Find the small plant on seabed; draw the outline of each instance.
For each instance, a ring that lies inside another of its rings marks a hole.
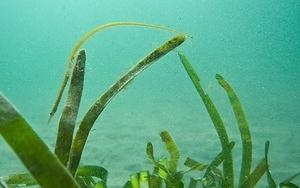
[[[65,87],[70,79],[70,84],[65,104],[59,122],[54,154],[33,130],[23,117],[2,93],[0,93],[0,133],[4,139],[11,147],[27,169],[29,173],[19,173],[0,177],[0,187],[4,188],[13,187],[25,187],[35,185],[47,188],[106,188],[108,172],[105,168],[95,165],[79,165],[82,153],[90,131],[96,120],[113,97],[124,88],[140,73],[160,58],[177,47],[185,41],[186,35],[165,27],[161,26],[132,22],[116,22],[98,26],[86,33],[75,45],[68,59],[63,81],[51,111],[49,121],[54,116],[62,97]],[[116,26],[130,26],[152,28],[176,33],[178,34],[154,50],[134,66],[96,100],[81,120],[75,136],[73,136],[83,89],[86,55],[85,51],[80,48],[96,33]],[[178,171],[177,167],[180,154],[175,142],[167,131],[163,131],[160,135],[170,156],[169,158],[155,159],[152,143],[148,142],[146,152],[147,156],[154,166],[153,172],[143,171],[132,175],[124,187],[141,188],[159,188],[164,186],[168,188],[179,188],[184,187],[183,176],[190,171],[203,171],[203,175],[199,178],[191,178],[188,188],[194,188],[200,185],[206,188],[219,187],[234,188],[234,178],[232,156],[231,152],[234,146],[234,142],[230,142],[223,122],[215,106],[201,86],[199,78],[185,56],[181,52],[179,55],[184,67],[203,101],[218,134],[222,148],[222,150],[210,163],[202,164],[188,157],[184,163],[189,169],[184,171]],[[239,126],[243,146],[241,171],[239,182],[239,187],[246,188],[254,187],[261,177],[266,173],[269,187],[272,188],[277,186],[269,171],[268,159],[269,141],[265,146],[265,156],[251,172],[252,148],[250,132],[241,104],[232,88],[222,76],[218,75],[216,77],[220,85],[225,89],[230,101]],[[298,186],[290,182],[300,174],[298,173],[279,184],[280,187],[294,188]],[[223,168],[219,168],[222,163]]]

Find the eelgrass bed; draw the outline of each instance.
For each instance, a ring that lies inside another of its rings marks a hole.
[[[61,100],[62,95],[69,79],[70,83],[66,101],[58,125],[58,131],[54,153],[50,150],[6,97],[0,92],[0,133],[29,171],[0,177],[0,187],[25,187],[35,185],[52,188],[100,188],[107,187],[108,172],[104,167],[92,165],[79,166],[80,160],[90,131],[94,123],[111,99],[125,87],[139,74],[157,60],[176,48],[185,41],[187,35],[165,27],[141,23],[129,22],[116,22],[99,26],[86,33],[75,45],[68,59],[63,81],[50,114],[49,122],[54,115]],[[294,188],[299,187],[292,182],[300,173],[295,174],[278,184],[272,177],[269,167],[268,159],[269,141],[265,142],[265,152],[259,164],[252,164],[252,144],[250,131],[243,108],[235,92],[228,82],[220,75],[216,74],[216,79],[227,95],[236,119],[241,136],[242,148],[242,160],[238,182],[235,179],[232,154],[235,143],[228,136],[225,125],[215,105],[201,85],[199,77],[188,60],[183,53],[178,53],[180,61],[195,87],[207,110],[219,138],[222,149],[216,157],[210,161],[200,162],[188,157],[183,164],[188,168],[183,171],[178,169],[178,164],[180,153],[174,140],[168,131],[161,132],[160,136],[169,154],[169,157],[157,158],[154,154],[154,147],[150,141],[146,147],[146,154],[153,167],[151,171],[132,172],[128,181],[124,184],[123,188],[180,188],[184,187],[193,188],[199,187],[210,188],[231,188],[235,187],[248,188],[254,187],[265,174],[267,178],[266,186],[271,188],[280,187]],[[83,88],[86,57],[85,50],[81,49],[82,45],[96,33],[117,26],[134,26],[158,29],[178,34],[151,52],[133,67],[96,100],[80,121],[77,131],[73,136],[80,104],[81,96]],[[198,175],[187,182],[183,182],[183,177],[191,171],[195,171]]]

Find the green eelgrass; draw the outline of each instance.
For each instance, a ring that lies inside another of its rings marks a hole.
[[[78,167],[75,177],[77,182],[79,183],[82,188],[89,187],[96,187],[94,188],[106,187],[108,172],[105,168],[97,166],[91,165],[86,165]]]
[[[274,179],[271,174],[271,172],[269,168],[268,155],[270,142],[268,141],[266,141],[265,144],[265,157],[264,159],[266,167],[267,179],[268,184],[268,188],[276,188],[277,186],[277,185]],[[299,186],[291,182],[294,179],[298,176],[300,176],[300,171],[292,176],[281,182],[279,185],[280,188],[299,188]]]
[[[268,141],[266,141],[265,146],[265,161],[266,165],[267,179],[269,187],[270,188],[276,188],[277,185],[276,185],[275,181],[272,176],[269,169],[268,158],[269,144],[271,143]]]
[[[72,74],[70,85],[66,102],[60,119],[59,124],[56,142],[55,149],[55,153],[62,163],[66,166],[68,161],[69,157],[70,150],[73,138],[73,134],[80,103],[83,87],[84,75],[86,56],[85,50],[81,50],[78,54],[76,60],[75,67]]]
[[[259,162],[251,173],[252,151],[252,144],[250,131],[249,127],[244,111],[240,102],[237,96],[234,91],[230,85],[221,75],[217,74],[216,78],[219,84],[223,87],[227,94],[233,110],[235,117],[237,121],[240,132],[242,143],[242,161],[240,174],[239,187],[242,188],[253,188],[266,172],[269,188],[276,188],[276,184],[270,172],[268,164],[268,159],[269,141],[266,142],[265,147],[265,155],[263,159]],[[179,53],[180,59],[185,69],[202,99],[213,122],[218,133],[221,143],[226,144],[226,139],[227,137],[225,128],[222,128],[223,124],[219,122],[221,122],[220,117],[216,111],[216,109],[205,92],[201,86],[199,77],[183,53]],[[226,183],[226,177],[233,180],[233,173],[230,172],[231,169],[227,168],[225,163],[223,165],[223,170],[225,181],[224,187],[233,187],[233,185],[229,182]],[[294,188],[299,187],[291,182],[294,178],[300,175],[300,173],[296,173],[296,174],[287,179],[280,183],[280,187]],[[206,175],[212,167],[216,165],[213,164],[220,164],[222,161],[220,156],[219,159],[213,161],[207,168]],[[233,160],[227,157],[231,157],[223,148],[222,159],[224,156],[224,162],[227,160]],[[192,180],[191,186],[194,186],[196,181]],[[228,172],[229,176],[225,174]]]
[[[163,26],[138,22],[112,22],[102,25],[100,25],[92,29],[84,34],[78,41],[74,46],[68,58],[67,63],[67,68],[65,72],[63,80],[60,87],[56,98],[50,113],[50,116],[48,122],[49,122],[55,113],[62,97],[65,88],[69,79],[71,73],[73,72],[74,62],[73,62],[78,52],[82,46],[84,44],[97,33],[114,27],[122,27],[126,26],[135,27],[142,27],[156,29],[162,30],[174,33],[181,34],[183,34],[182,33],[170,28]]]
[[[118,93],[139,74],[157,60],[184,42],[185,38],[185,35],[179,35],[174,37],[157,48],[144,58],[138,63],[134,66],[123,76],[114,84],[102,95],[99,98],[90,108],[81,121],[73,142],[71,148],[70,156],[68,164],[68,168],[72,174],[75,174],[77,168],[86,142],[90,131],[94,123],[98,117],[112,98]]]
[[[281,188],[299,188],[299,186],[291,182],[292,180],[299,176],[300,176],[300,172],[299,172],[295,174],[281,182],[279,185]]]
[[[260,160],[260,161],[254,169],[249,175],[247,179],[244,183],[244,184],[239,187],[244,188],[254,188],[255,186],[265,173],[266,171],[266,165],[264,157],[263,159]]]
[[[17,185],[30,186],[37,185],[37,183],[35,179],[34,179],[30,173],[22,173],[18,174],[8,175],[4,177],[1,177],[2,183],[5,185],[2,187],[9,187],[6,185],[13,186],[19,186]]]
[[[243,185],[245,181],[249,176],[251,168],[252,156],[252,145],[250,132],[247,120],[241,104],[237,96],[232,88],[228,83],[221,75],[217,74],[216,78],[219,83],[224,89],[226,91],[232,107],[239,127],[242,143],[242,150],[243,148],[242,155],[242,160],[240,176],[239,185]]]
[[[223,170],[225,182],[224,183],[224,188],[232,188],[234,184],[234,180],[232,154],[230,148],[230,146],[228,136],[222,119],[220,115],[215,106],[210,98],[205,92],[202,87],[200,81],[200,79],[190,63],[183,53],[179,53],[179,56],[182,63],[185,69],[193,83],[197,91],[202,99],[205,106],[215,127],[216,130],[219,137],[224,155]]]
[[[184,165],[191,168],[190,170],[195,170],[202,171],[208,167],[208,166],[209,165],[200,163],[193,159],[189,157],[187,157],[184,163]]]
[[[46,145],[32,129],[24,119],[17,111],[9,101],[0,93],[0,133],[6,141],[11,147],[32,175],[41,186],[45,188],[63,188],[67,187],[72,188],[79,188],[79,186],[68,171],[63,166],[59,161],[55,155],[51,153],[49,149]]]
[[[267,167],[263,159],[256,167],[252,173],[250,175],[252,156],[252,144],[250,131],[246,117],[241,104],[237,96],[232,88],[229,84],[221,75],[217,74],[216,78],[219,84],[223,87],[227,94],[234,112],[238,125],[240,132],[242,143],[242,161],[240,175],[239,187],[243,188],[254,187],[258,181],[262,176],[265,172]]]
[[[251,188],[255,186],[258,181],[267,170],[267,160],[263,159],[250,174],[251,169],[252,153],[252,146],[250,130],[247,122],[246,117],[241,104],[237,96],[234,91],[230,85],[221,75],[217,74],[216,78],[219,84],[223,87],[227,94],[234,112],[238,125],[243,145],[242,144],[243,151],[241,168],[240,175],[239,187],[244,188]],[[202,99],[213,122],[219,136],[224,154],[223,170],[224,178],[224,183],[223,187],[227,188],[231,188],[234,186],[233,175],[232,158],[232,154],[228,152],[228,145],[228,137],[224,125],[218,112],[214,105],[208,96],[204,91],[200,83],[200,79],[190,63],[183,53],[179,53],[180,59],[185,69],[192,81],[195,87]],[[208,169],[206,173],[209,173],[209,166]]]
[[[172,174],[176,173],[177,169],[178,161],[180,156],[179,151],[176,144],[173,140],[169,133],[166,131],[164,131],[160,133],[160,135],[162,140],[165,144],[165,146],[170,155],[169,168],[169,172]]]

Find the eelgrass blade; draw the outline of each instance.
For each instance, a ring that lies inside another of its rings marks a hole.
[[[86,188],[95,187],[93,186],[97,183],[93,180],[93,178],[89,176],[81,176],[79,177],[79,175],[76,179],[78,182],[78,177],[79,179],[80,178],[83,183],[83,185],[81,182],[80,186]]]
[[[37,185],[37,183],[35,179],[34,179],[30,173],[21,173],[17,174],[14,174],[3,177],[0,177],[1,180],[11,187],[12,186],[19,186],[21,185],[26,186],[30,186]]]
[[[223,176],[222,171],[215,167],[211,167],[213,168],[208,168],[207,174],[206,172],[201,180],[203,187],[204,188],[224,188],[225,178]]]
[[[148,141],[146,149],[146,153],[149,160],[150,159],[151,161],[155,161],[153,151],[153,145],[150,141],[149,143]]]
[[[300,187],[294,184],[290,182],[298,176],[300,176],[300,172],[299,172],[290,177],[280,183],[280,187],[284,187],[284,186],[292,188],[297,188]]]
[[[162,178],[158,176],[155,174],[154,174],[150,176],[150,186],[148,187],[153,188],[162,188],[163,184],[163,182]]]
[[[106,183],[108,174],[108,171],[104,168],[99,166],[91,165],[85,165],[83,166],[79,166],[76,172],[76,176],[75,177],[83,176],[90,177],[96,177],[103,182]]]
[[[81,122],[71,147],[70,159],[69,162],[68,167],[71,173],[74,174],[78,166],[84,146],[86,142],[89,133],[94,123],[98,117],[112,98],[118,93],[140,73],[160,58],[168,53],[177,47],[185,41],[185,35],[178,35],[165,43],[156,49],[144,58],[137,64],[133,67],[104,93],[90,108],[86,114]]]
[[[76,120],[78,113],[83,87],[86,56],[85,50],[80,50],[77,57],[71,80],[67,98],[59,123],[59,125],[56,142],[55,149],[55,153],[60,160],[64,166],[66,166],[69,158],[69,155],[73,137],[74,127],[75,129]]]
[[[168,167],[168,169],[171,174],[175,174],[177,169],[177,166],[180,155],[179,151],[176,144],[169,133],[166,131],[162,131],[160,134],[160,136],[162,140],[165,144],[167,150],[170,155],[170,159]]]
[[[156,170],[158,171],[160,169],[166,172],[167,174],[168,172],[168,171],[166,167],[161,164],[157,161],[155,160],[153,152],[153,146],[151,142],[149,142],[147,143],[146,152],[147,156],[149,160],[153,163],[154,167],[154,171]]]
[[[260,180],[266,171],[267,165],[265,159],[262,159],[259,163],[255,168],[253,171],[245,181],[240,187],[243,188],[254,188],[259,180]]]
[[[299,188],[299,186],[291,182],[284,182],[280,183],[280,188]]]
[[[76,181],[80,186],[82,188],[89,188],[92,186],[88,185],[87,184],[84,178],[85,177],[78,176],[77,178],[76,176]]]
[[[198,93],[202,99],[205,106],[215,127],[222,146],[222,149],[224,153],[223,172],[225,177],[225,181],[224,188],[232,188],[234,184],[233,164],[232,159],[232,153],[229,145],[229,141],[227,133],[222,119],[220,115],[215,106],[208,95],[205,92],[202,87],[200,83],[200,79],[192,66],[188,60],[183,53],[178,53],[178,54],[183,65],[185,69],[193,83]]]
[[[188,157],[187,157],[184,163],[185,167],[186,166],[191,168],[189,170],[184,172],[185,173],[190,172],[188,171],[195,170],[202,171],[206,169],[208,165],[200,163],[195,160]]]
[[[180,32],[170,28],[158,25],[142,23],[140,22],[111,22],[111,23],[100,25],[92,29],[83,35],[74,46],[68,58],[67,63],[67,67],[60,87],[56,98],[50,113],[49,122],[55,113],[62,97],[64,90],[69,79],[70,75],[73,71],[74,64],[74,60],[80,48],[91,38],[97,33],[114,27],[125,27],[123,26],[130,27],[142,27],[155,29],[162,30],[170,32],[179,34]]]
[[[277,185],[276,184],[273,178],[269,169],[268,156],[269,147],[270,143],[269,141],[266,141],[265,146],[265,157],[266,169],[267,177],[269,188],[276,188]]]
[[[149,171],[141,171],[139,174],[139,184],[140,188],[149,188],[150,182],[150,176]]]
[[[132,188],[131,183],[131,181],[127,181],[124,185],[123,188]]]
[[[252,159],[252,144],[250,131],[246,117],[242,106],[239,100],[239,99],[233,89],[230,85],[221,75],[217,74],[216,73],[216,78],[219,84],[223,87],[227,94],[234,112],[238,125],[242,142],[242,161],[240,173],[239,185],[241,186],[250,174]]]
[[[9,101],[0,93],[0,133],[6,141],[11,147],[41,187],[46,188],[66,188],[64,187],[73,188],[79,188],[78,184],[74,180],[71,175],[63,166],[59,161],[54,154],[52,154],[47,146],[32,129],[22,116],[21,116]]]
[[[221,152],[215,157],[213,161],[211,161],[211,162],[207,168],[216,167],[218,167],[224,160],[225,153],[223,151]],[[232,150],[235,144],[236,143],[232,141],[232,142],[229,143],[229,149]]]
[[[98,184],[97,182],[94,188],[107,188],[106,184],[102,182],[98,182]]]
[[[3,188],[9,188],[7,184],[3,181],[0,179],[0,187]]]
[[[168,171],[167,166],[168,162],[167,158],[161,158],[159,161],[159,165],[160,165],[158,170],[158,174],[162,179],[167,180],[167,179],[170,175],[170,173]]]
[[[131,187],[134,188],[140,188],[139,183],[139,177],[137,173],[133,174],[130,176]]]
[[[222,150],[216,157],[215,157],[207,167],[203,177],[204,177],[202,183],[204,187],[210,187],[208,186],[215,183],[213,182],[214,178],[216,178],[215,180],[216,184],[214,185],[222,186],[224,181],[222,180],[221,179],[222,175],[219,172],[217,168],[224,160],[225,154]],[[235,144],[233,141],[229,143],[229,147],[231,151],[232,150]],[[222,183],[221,185],[220,185],[221,181]],[[217,175],[214,175],[215,174]]]

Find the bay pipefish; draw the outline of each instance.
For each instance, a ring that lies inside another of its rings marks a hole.
[[[104,30],[114,27],[121,27],[125,26],[134,27],[142,27],[155,29],[162,30],[174,33],[181,34],[183,34],[182,33],[170,28],[163,26],[151,24],[148,24],[140,22],[113,22],[101,25],[100,25],[92,29],[84,34],[78,41],[73,48],[68,58],[67,62],[67,66],[66,70],[64,74],[63,80],[60,87],[56,98],[50,113],[50,118],[49,116],[48,123],[49,123],[51,119],[54,115],[57,110],[59,104],[63,94],[64,90],[69,79],[71,73],[74,67],[74,60],[78,52],[82,45],[88,41],[93,35]]]
[[[68,166],[69,171],[74,175],[79,164],[83,150],[89,134],[96,120],[102,112],[106,106],[111,100],[117,94],[140,73],[151,65],[160,58],[168,53],[173,50],[184,42],[187,36],[181,34],[174,37],[158,47],[145,57],[141,60],[135,65],[106,91],[106,92],[99,97],[94,104],[90,107],[88,111],[80,122],[78,129],[74,138],[72,144],[69,157]]]

